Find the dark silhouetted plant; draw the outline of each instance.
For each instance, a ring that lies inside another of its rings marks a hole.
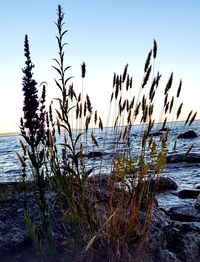
[[[41,223],[41,227],[35,224],[34,220],[31,216],[26,201],[25,204],[25,222],[31,237],[39,252],[45,246],[50,248],[51,236],[50,224],[48,214],[49,212],[47,202],[45,198],[45,174],[47,170],[46,167],[46,147],[47,133],[45,129],[46,114],[45,109],[45,99],[46,93],[44,83],[41,98],[39,101],[38,94],[37,83],[33,78],[33,74],[32,70],[34,66],[31,61],[28,38],[26,34],[24,45],[25,58],[26,58],[24,70],[22,70],[24,74],[22,85],[23,85],[24,103],[23,109],[24,115],[21,119],[21,134],[24,140],[25,141],[20,140],[20,143],[23,150],[23,157],[18,154],[23,170],[23,180],[25,184],[27,179],[28,178],[34,181],[35,189],[34,194],[35,198],[35,202],[38,208],[38,211]]]

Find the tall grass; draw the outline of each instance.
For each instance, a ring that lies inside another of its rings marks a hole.
[[[45,83],[39,100],[38,95],[37,84],[32,75],[33,65],[30,58],[28,36],[25,36],[25,68],[23,69],[24,115],[21,121],[21,130],[22,138],[20,142],[24,153],[19,156],[22,168],[22,175],[25,189],[27,181],[31,178],[35,184],[34,193],[40,219],[39,223],[31,218],[30,209],[25,203],[25,220],[28,231],[37,249],[41,253],[53,244],[51,212],[56,217],[56,211],[52,209],[46,197],[46,192],[51,191],[56,192],[60,205],[61,216],[55,221],[63,228],[63,232],[70,235],[71,243],[80,243],[82,248],[81,259],[88,261],[97,261],[103,258],[106,261],[133,261],[134,257],[144,241],[150,224],[153,211],[155,207],[155,198],[159,177],[162,172],[166,162],[168,133],[167,122],[171,114],[178,119],[182,108],[175,99],[179,98],[182,82],[180,81],[176,97],[169,98],[169,91],[172,87],[173,79],[172,73],[164,89],[163,105],[160,109],[160,118],[163,122],[162,130],[165,130],[159,138],[151,135],[156,121],[154,111],[159,104],[154,102],[161,77],[159,72],[155,73],[155,61],[157,54],[157,42],[153,40],[153,47],[149,52],[144,67],[144,76],[138,92],[134,90],[133,78],[128,74],[128,63],[121,74],[114,73],[108,121],[112,121],[112,130],[113,150],[110,162],[110,173],[105,177],[100,170],[98,174],[94,167],[88,168],[87,164],[89,153],[94,156],[88,149],[92,145],[94,152],[97,148],[101,150],[105,148],[105,141],[101,141],[96,138],[95,132],[101,132],[104,136],[108,130],[104,128],[102,120],[98,113],[93,106],[89,96],[84,89],[84,79],[86,75],[86,66],[84,62],[81,66],[82,92],[77,94],[72,83],[72,78],[69,74],[70,66],[65,65],[64,38],[67,32],[64,28],[64,14],[62,8],[58,5],[56,26],[58,33],[56,37],[58,48],[58,57],[54,59],[55,65],[53,66],[59,78],[55,79],[55,84],[61,95],[56,99],[58,107],[54,109],[51,102],[48,111],[45,106]],[[139,121],[142,132],[138,151],[134,147],[134,124]],[[196,116],[190,113],[186,122],[192,122]],[[104,162],[103,152],[99,152],[102,166]],[[124,144],[119,154],[118,149],[121,144]],[[76,229],[74,235],[69,225]]]

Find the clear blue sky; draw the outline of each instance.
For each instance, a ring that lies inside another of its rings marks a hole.
[[[52,68],[54,58],[57,54],[55,35],[56,35],[56,28],[53,22],[56,20],[56,10],[58,3],[64,7],[66,27],[69,31],[65,38],[69,45],[66,50],[66,63],[73,66],[70,72],[75,78],[76,87],[81,85],[80,72],[80,64],[85,60],[87,68],[87,77],[85,81],[85,87],[97,109],[106,116],[111,89],[113,72],[121,73],[125,64],[129,62],[130,72],[133,76],[136,89],[142,79],[143,65],[147,54],[152,45],[153,38],[158,42],[158,56],[156,64],[156,71],[159,70],[163,76],[162,86],[173,70],[174,74],[174,84],[176,88],[181,77],[183,81],[183,92],[181,98],[185,105],[186,112],[191,109],[199,110],[200,88],[200,0],[170,0],[166,1],[154,0],[149,1],[143,0],[65,0],[61,1],[51,0],[36,0],[32,1],[18,0],[1,1],[0,16],[0,30],[1,34],[0,49],[0,68],[1,72],[0,83],[0,132],[17,131],[19,120],[22,115],[21,109],[23,99],[21,89],[22,68],[24,67],[23,45],[25,33],[29,35],[31,54],[32,60],[35,65],[35,78],[37,82],[47,81],[49,96],[56,96],[56,88],[53,80],[56,74]]]

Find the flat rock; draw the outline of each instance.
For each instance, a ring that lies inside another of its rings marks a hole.
[[[182,153],[179,153],[175,154],[171,154],[167,156],[167,163],[179,163],[183,162],[194,163],[200,163],[200,154],[198,153],[190,153],[186,155],[187,154]]]
[[[154,137],[159,136],[163,135],[163,132],[162,131],[157,131],[149,133],[148,137],[149,136],[156,136]]]
[[[89,152],[87,155],[88,158],[92,158],[101,157],[104,155],[102,152],[98,151],[92,151],[94,152]]]
[[[178,206],[176,207],[172,207],[167,213],[170,217],[172,220],[184,222],[200,222],[200,212],[199,212],[192,206]]]
[[[197,133],[195,131],[191,130],[188,131],[183,133],[179,135],[178,135],[177,139],[181,139],[182,138],[187,139],[196,138],[197,137]]]
[[[181,198],[197,198],[200,193],[200,189],[184,189],[179,192],[178,193],[178,197]]]

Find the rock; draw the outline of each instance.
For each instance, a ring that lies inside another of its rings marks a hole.
[[[196,189],[200,189],[200,184],[196,184],[195,187]]]
[[[148,253],[152,255],[152,260],[145,260],[155,262],[160,261],[189,262],[194,262],[199,261],[200,255],[199,244],[200,246],[200,229],[191,224],[180,222],[172,221],[168,215],[167,216],[167,211],[164,212],[158,208],[156,208],[153,213],[152,222],[150,226],[149,231],[147,238],[147,245]],[[181,207],[177,207],[178,211]]]
[[[195,203],[195,208],[200,210],[200,194],[199,194]]]
[[[200,194],[200,190],[198,189],[183,189],[185,190],[180,190],[182,191],[178,192],[178,197],[181,198],[198,198],[196,197]]]
[[[96,151],[92,151],[94,152],[89,152],[87,156],[88,158],[92,158],[101,157],[104,155],[102,152]]]
[[[199,261],[200,255],[199,245],[200,243],[200,233],[199,229],[191,224],[182,223],[178,222],[176,222],[169,227],[165,232],[166,238],[166,249],[174,253],[179,260],[182,261],[189,262],[187,261],[194,262]]]
[[[188,131],[179,135],[178,135],[177,139],[183,138],[186,139],[196,138],[197,136],[196,132],[192,130],[191,130],[189,131]]]
[[[149,136],[159,136],[163,135],[163,132],[159,131],[154,131],[156,132],[152,132],[147,135]]]
[[[173,207],[168,211],[166,211],[168,215],[169,215],[172,220],[184,222],[200,222],[200,212],[199,212],[192,206],[175,206],[177,207]]]
[[[160,191],[173,190],[177,190],[178,186],[176,182],[171,178],[163,176],[162,175],[159,179],[158,189],[157,189],[160,193]]]
[[[179,154],[171,154],[167,156],[167,163],[179,163],[183,162],[194,163],[200,163],[200,154],[198,153],[192,153],[186,154],[188,155],[181,153],[177,153]]]
[[[152,190],[155,186],[155,183],[158,183],[157,190],[157,192],[160,192],[170,190],[177,190],[178,186],[176,182],[171,178],[164,176],[160,176],[159,179],[155,179],[157,180],[153,179],[155,178],[151,179],[150,183],[150,187],[152,187]]]
[[[173,262],[181,262],[176,256],[174,253],[169,251],[170,250],[164,249],[166,250],[161,250],[158,255],[158,261]]]

